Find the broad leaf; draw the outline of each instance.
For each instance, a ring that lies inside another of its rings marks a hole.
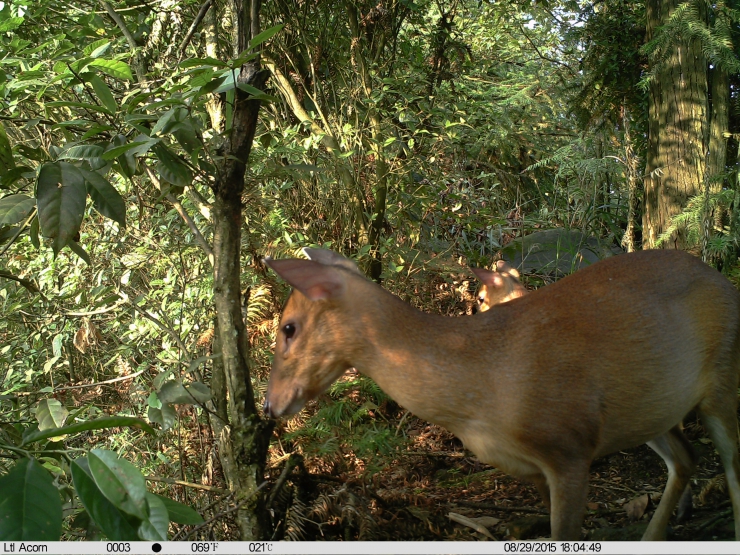
[[[106,498],[120,510],[143,521],[148,518],[148,509],[146,499],[145,479],[139,470],[132,464],[124,459],[118,457],[116,453],[107,450],[95,449],[89,453],[88,460],[91,473],[95,483]]]
[[[260,44],[268,40],[283,28],[285,24],[280,24],[273,27],[269,28],[255,36],[249,43],[249,50]]]
[[[96,59],[89,63],[90,66],[100,70],[108,75],[117,79],[133,80],[133,76],[130,68],[126,62],[102,59]]]
[[[166,508],[169,515],[169,521],[185,525],[196,525],[203,522],[202,516],[195,510],[188,506],[168,498],[156,494],[152,494],[160,498]]]
[[[88,79],[102,105],[106,107],[112,114],[116,113],[118,109],[117,103],[111,91],[104,81],[97,75],[94,74]]]
[[[172,380],[164,384],[158,394],[159,399],[164,404],[188,404],[203,403],[209,400],[212,396],[210,389],[200,382],[195,382],[185,386],[178,380]]]
[[[148,517],[143,521],[139,527],[138,532],[141,539],[153,541],[163,541],[167,540],[167,532],[169,524],[169,517],[167,509],[160,497],[149,492],[146,492],[146,500],[148,507]]]
[[[98,145],[79,145],[75,146],[72,146],[59,156],[59,159],[72,159],[89,160],[101,157],[104,151],[103,147]]]
[[[78,168],[66,162],[57,162],[44,164],[39,173],[37,188],[37,201],[40,225],[43,235],[53,239],[52,247],[56,255],[79,232],[84,212],[87,193],[83,176]]]
[[[161,426],[163,431],[171,429],[177,420],[177,414],[173,405],[169,404],[164,404],[159,408],[150,406],[147,411],[147,415],[150,421],[158,424]]]
[[[96,172],[79,169],[85,180],[86,185],[94,206],[99,213],[117,222],[121,227],[125,227],[126,210],[125,201],[109,181]]]
[[[124,426],[133,427],[137,427],[150,434],[155,435],[154,430],[145,422],[137,418],[120,416],[113,417],[105,417],[85,422],[72,424],[64,427],[31,433],[24,437],[22,446],[32,442],[62,435],[67,435],[85,431],[100,429],[106,429]]]
[[[82,248],[80,244],[73,240],[66,244],[70,249],[89,265],[92,265],[91,259],[87,252]]]
[[[65,406],[59,400],[51,398],[40,401],[36,410],[36,418],[39,423],[39,430],[57,429],[63,426],[69,413]]]
[[[135,527],[131,525],[126,515],[112,504],[103,494],[93,480],[87,458],[82,457],[72,462],[70,466],[75,489],[80,500],[92,519],[110,541],[135,541],[139,539]]]
[[[0,199],[0,226],[7,225],[13,225],[19,223],[27,218],[34,207],[36,203],[35,199],[29,197],[23,194],[15,194]]]
[[[60,496],[48,471],[44,470],[34,459],[22,459],[4,476],[0,479],[0,541],[59,541],[62,529],[62,505]]]
[[[158,160],[157,169],[164,180],[174,185],[182,187],[190,186],[192,183],[192,174],[189,168],[161,142],[152,146],[152,149],[157,156]]]

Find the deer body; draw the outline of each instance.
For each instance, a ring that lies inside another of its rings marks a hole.
[[[375,380],[390,396],[417,416],[446,427],[483,461],[516,476],[532,480],[549,500],[553,538],[579,540],[586,498],[589,467],[593,458],[647,442],[666,459],[670,471],[667,489],[644,537],[652,539],[664,538],[667,521],[693,470],[693,457],[677,426],[691,409],[699,411],[722,458],[735,511],[736,535],[740,534],[740,493],[736,415],[740,352],[740,295],[725,277],[689,255],[674,251],[647,251],[606,259],[548,286],[469,318],[450,318],[421,313],[346,266],[301,260],[276,260],[267,263],[296,289],[284,308],[265,405],[266,412],[273,417],[292,415],[352,366]]]

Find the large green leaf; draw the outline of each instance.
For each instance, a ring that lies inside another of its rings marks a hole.
[[[136,174],[136,159],[132,152],[128,152],[129,148],[126,149],[117,154],[111,159],[115,158],[119,165],[121,173],[130,179]],[[107,149],[107,153],[123,147],[128,147],[126,135],[119,134],[115,136],[113,140]]]
[[[169,517],[167,509],[164,503],[160,497],[149,492],[146,492],[146,500],[148,508],[148,517],[143,521],[139,527],[138,532],[141,539],[153,541],[163,541],[167,540],[167,533],[169,522]]]
[[[93,202],[95,209],[101,214],[117,222],[121,227],[125,227],[126,210],[125,201],[114,187],[102,176],[96,172],[79,169],[85,180],[87,186],[87,190]]]
[[[80,500],[92,519],[110,541],[135,541],[139,539],[136,529],[129,521],[126,515],[113,505],[103,494],[93,480],[87,458],[82,457],[72,462],[70,466],[75,489]]]
[[[163,404],[188,404],[203,403],[209,400],[212,396],[210,389],[205,385],[199,382],[194,382],[185,386],[178,380],[173,380],[165,383],[158,393],[158,397]]]
[[[130,68],[126,62],[102,59],[96,59],[89,63],[89,67],[94,67],[102,72],[107,74],[112,77],[124,80],[133,80],[133,76]]]
[[[117,113],[118,105],[110,89],[98,75],[93,74],[89,77],[89,81],[93,88],[100,102],[113,114]]]
[[[91,259],[87,252],[82,248],[80,244],[73,240],[66,244],[69,248],[89,265],[93,265]]]
[[[173,153],[162,143],[160,142],[153,145],[152,149],[156,155],[159,161],[157,168],[162,178],[169,183],[177,186],[184,187],[192,185],[192,174],[189,168]]]
[[[52,477],[33,459],[22,459],[7,474],[0,479],[0,541],[58,541],[61,535],[62,525],[62,505],[59,492],[53,484]]]
[[[88,461],[92,476],[96,484],[106,498],[120,510],[143,521],[148,519],[148,509],[146,497],[145,479],[139,470],[132,464],[124,459],[118,457],[116,453],[100,449],[95,449],[88,455]]]
[[[273,36],[283,28],[285,24],[280,24],[267,29],[256,36],[249,42],[249,50],[256,46],[264,42]]]
[[[63,426],[69,413],[65,406],[59,400],[51,398],[42,400],[39,403],[36,410],[36,417],[39,424],[39,430],[57,429]]]
[[[156,432],[145,422],[137,418],[120,416],[113,417],[105,417],[85,422],[77,423],[58,428],[35,432],[26,436],[22,445],[52,437],[74,434],[84,431],[99,429],[106,429],[125,426],[130,427],[137,427],[152,435]]]
[[[104,147],[97,145],[77,145],[69,148],[59,156],[59,159],[73,159],[89,160],[101,157],[104,151]]]
[[[169,515],[169,521],[185,525],[196,525],[203,522],[202,516],[195,510],[188,506],[168,498],[156,494],[152,494],[158,496],[165,506]]]
[[[40,225],[43,235],[53,239],[52,247],[56,255],[79,231],[83,217],[87,193],[83,176],[78,168],[66,162],[58,161],[43,165],[39,173],[37,188],[37,201]]]
[[[7,225],[13,225],[25,220],[33,209],[36,203],[35,199],[29,197],[23,194],[10,195],[0,199],[0,226]]]

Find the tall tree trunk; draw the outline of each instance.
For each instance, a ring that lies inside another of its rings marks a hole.
[[[269,539],[270,524],[260,489],[264,475],[267,450],[273,425],[272,421],[261,419],[256,409],[248,366],[249,342],[241,312],[240,259],[244,179],[256,127],[260,103],[238,88],[234,92],[233,120],[224,145],[224,153],[213,188],[215,197],[213,206],[214,244],[214,294],[218,323],[217,329],[224,379],[228,393],[228,425],[221,427],[219,439],[220,456],[226,479],[240,507],[236,514],[241,540]],[[260,0],[245,1],[235,0],[234,6],[237,36],[235,42],[240,52],[244,50],[250,38],[258,34]],[[260,89],[266,82],[267,72],[260,70],[259,58],[241,68],[238,81]]]
[[[673,47],[672,53],[659,68],[650,86],[649,93],[649,130],[645,187],[645,209],[643,217],[643,244],[648,248],[655,248],[659,235],[667,229],[671,218],[684,208],[689,197],[698,195],[704,182],[706,145],[707,97],[707,65],[698,40],[689,41],[682,39]],[[665,24],[681,0],[647,0],[647,41],[653,40],[658,27]],[[686,248],[685,232],[680,231],[663,244],[663,248]]]

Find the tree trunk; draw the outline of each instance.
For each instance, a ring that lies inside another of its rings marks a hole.
[[[228,425],[222,427],[218,438],[222,465],[230,489],[236,493],[236,500],[240,507],[236,516],[242,541],[269,539],[271,526],[260,490],[263,481],[267,451],[273,425],[272,421],[261,419],[255,406],[248,365],[249,343],[241,311],[240,260],[244,178],[256,128],[260,102],[239,89],[235,89],[235,99],[230,133],[225,142],[224,153],[213,188],[215,197],[213,206],[214,244],[214,294],[218,323],[217,329],[224,379],[228,393]],[[238,0],[235,4],[239,50],[244,51],[250,37],[257,35],[259,0],[252,0],[252,5],[242,6]],[[267,72],[261,71],[258,59],[242,67],[237,81],[261,89],[266,82]]]
[[[631,130],[631,115],[625,103],[622,109],[622,117],[624,133],[625,161],[627,173],[628,193],[628,204],[627,227],[622,242],[622,246],[629,252],[634,252],[638,247],[638,241],[636,236],[639,198],[638,195],[638,187],[639,177],[638,173],[639,163],[638,157],[635,153]]]
[[[687,41],[681,38],[672,48],[672,52],[658,69],[649,89],[649,130],[645,184],[645,211],[643,217],[643,244],[648,248],[655,248],[658,238],[667,228],[671,219],[684,208],[689,197],[699,194],[704,183],[706,142],[707,100],[707,66],[698,40]],[[666,23],[670,15],[679,4],[679,0],[647,0],[647,41],[653,40],[658,27]],[[686,248],[685,231],[680,231],[662,244],[663,248]]]

